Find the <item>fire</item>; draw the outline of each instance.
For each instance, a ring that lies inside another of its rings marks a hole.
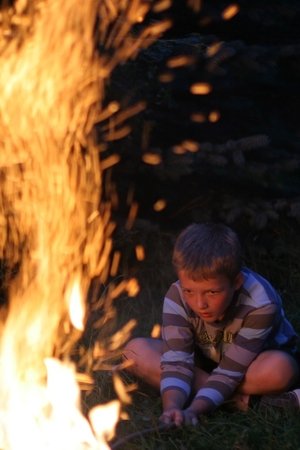
[[[144,20],[151,6],[149,2],[125,0],[86,0],[82,3],[75,0],[20,0],[0,15],[0,177],[0,257],[8,264],[8,307],[1,310],[0,366],[0,448],[7,450],[31,449],[68,450],[106,449],[119,417],[120,401],[94,408],[86,419],[80,409],[80,390],[76,380],[76,368],[70,361],[70,352],[84,326],[85,312],[84,301],[90,281],[95,275],[103,278],[109,272],[113,225],[110,219],[110,205],[101,202],[101,172],[119,161],[116,155],[101,159],[93,137],[94,124],[101,121],[108,121],[101,150],[105,154],[106,142],[120,138],[131,131],[123,121],[145,106],[140,104],[124,115],[116,101],[104,108],[105,85],[113,69],[120,63],[135,56],[141,48],[148,46],[170,25],[167,21],[156,23],[131,36],[132,27]],[[121,286],[134,296],[139,288],[133,279]],[[132,327],[132,323],[125,329],[125,335],[112,339],[112,347],[123,341]],[[104,54],[99,54],[95,44],[96,26],[98,39]],[[132,208],[129,226],[136,216],[137,208]],[[159,9],[163,10],[163,2],[159,2]],[[16,275],[9,275],[17,267]]]
[[[205,95],[209,94],[212,90],[212,86],[208,83],[204,83],[198,82],[200,83],[194,83],[190,88],[191,93],[197,95]]]
[[[83,331],[84,329],[84,325],[85,309],[82,297],[80,290],[80,284],[78,279],[74,283],[70,296],[70,303],[69,310],[70,320],[73,326],[78,330]]]
[[[240,9],[239,5],[235,4],[232,4],[225,8],[222,14],[222,18],[225,20],[229,20],[234,17],[238,13]]]
[[[155,211],[159,212],[164,210],[165,209],[167,205],[167,201],[164,199],[159,199],[154,203],[153,207],[154,211]]]

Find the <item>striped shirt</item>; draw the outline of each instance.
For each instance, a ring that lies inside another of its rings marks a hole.
[[[242,271],[244,278],[243,286],[236,293],[222,321],[213,323],[206,323],[193,312],[184,300],[179,281],[172,284],[169,289],[164,300],[162,333],[163,341],[163,353],[161,361],[162,372],[161,383],[161,394],[169,389],[177,389],[183,392],[187,399],[190,394],[194,371],[194,359],[195,351],[198,347],[205,356],[217,363],[217,367],[212,371],[206,383],[197,393],[195,398],[200,398],[206,402],[210,411],[221,404],[230,397],[242,381],[249,366],[258,354],[267,349],[285,349],[290,352],[297,352],[298,336],[290,323],[285,316],[280,296],[267,280],[245,267]]]

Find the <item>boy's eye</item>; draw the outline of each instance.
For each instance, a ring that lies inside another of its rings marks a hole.
[[[187,289],[183,289],[183,292],[186,294],[190,295],[194,292],[191,290]]]

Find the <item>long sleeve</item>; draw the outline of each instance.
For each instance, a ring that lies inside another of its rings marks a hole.
[[[162,395],[167,389],[177,389],[184,393],[187,399],[190,394],[192,381],[194,372],[194,345],[193,332],[189,323],[187,313],[181,299],[178,285],[174,282],[168,291],[164,300],[163,313],[163,324],[162,328],[163,346],[163,353],[161,361],[162,374],[161,379],[161,391]]]
[[[204,387],[198,391],[196,398],[204,400],[210,405],[210,409],[213,409],[221,404],[232,395],[243,379],[249,366],[256,357],[264,348],[267,339],[272,332],[275,319],[278,313],[278,308],[276,304],[269,303],[268,305],[254,310],[245,317],[243,325],[234,339],[232,343],[224,353],[219,364],[209,377]]]

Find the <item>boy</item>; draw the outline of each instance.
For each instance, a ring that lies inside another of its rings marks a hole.
[[[227,226],[220,224],[192,224],[182,231],[176,241],[173,253],[173,264],[179,280],[172,284],[165,297],[163,309],[162,340],[157,339],[137,338],[130,341],[124,349],[124,357],[133,361],[130,371],[161,391],[163,410],[160,420],[167,425],[197,424],[200,415],[212,411],[229,399],[235,399],[241,409],[245,409],[250,395],[262,395],[266,403],[275,398],[264,394],[277,394],[292,388],[299,376],[299,368],[296,358],[298,336],[285,316],[279,295],[267,280],[251,270],[242,266],[242,254],[239,240],[235,232]]]

